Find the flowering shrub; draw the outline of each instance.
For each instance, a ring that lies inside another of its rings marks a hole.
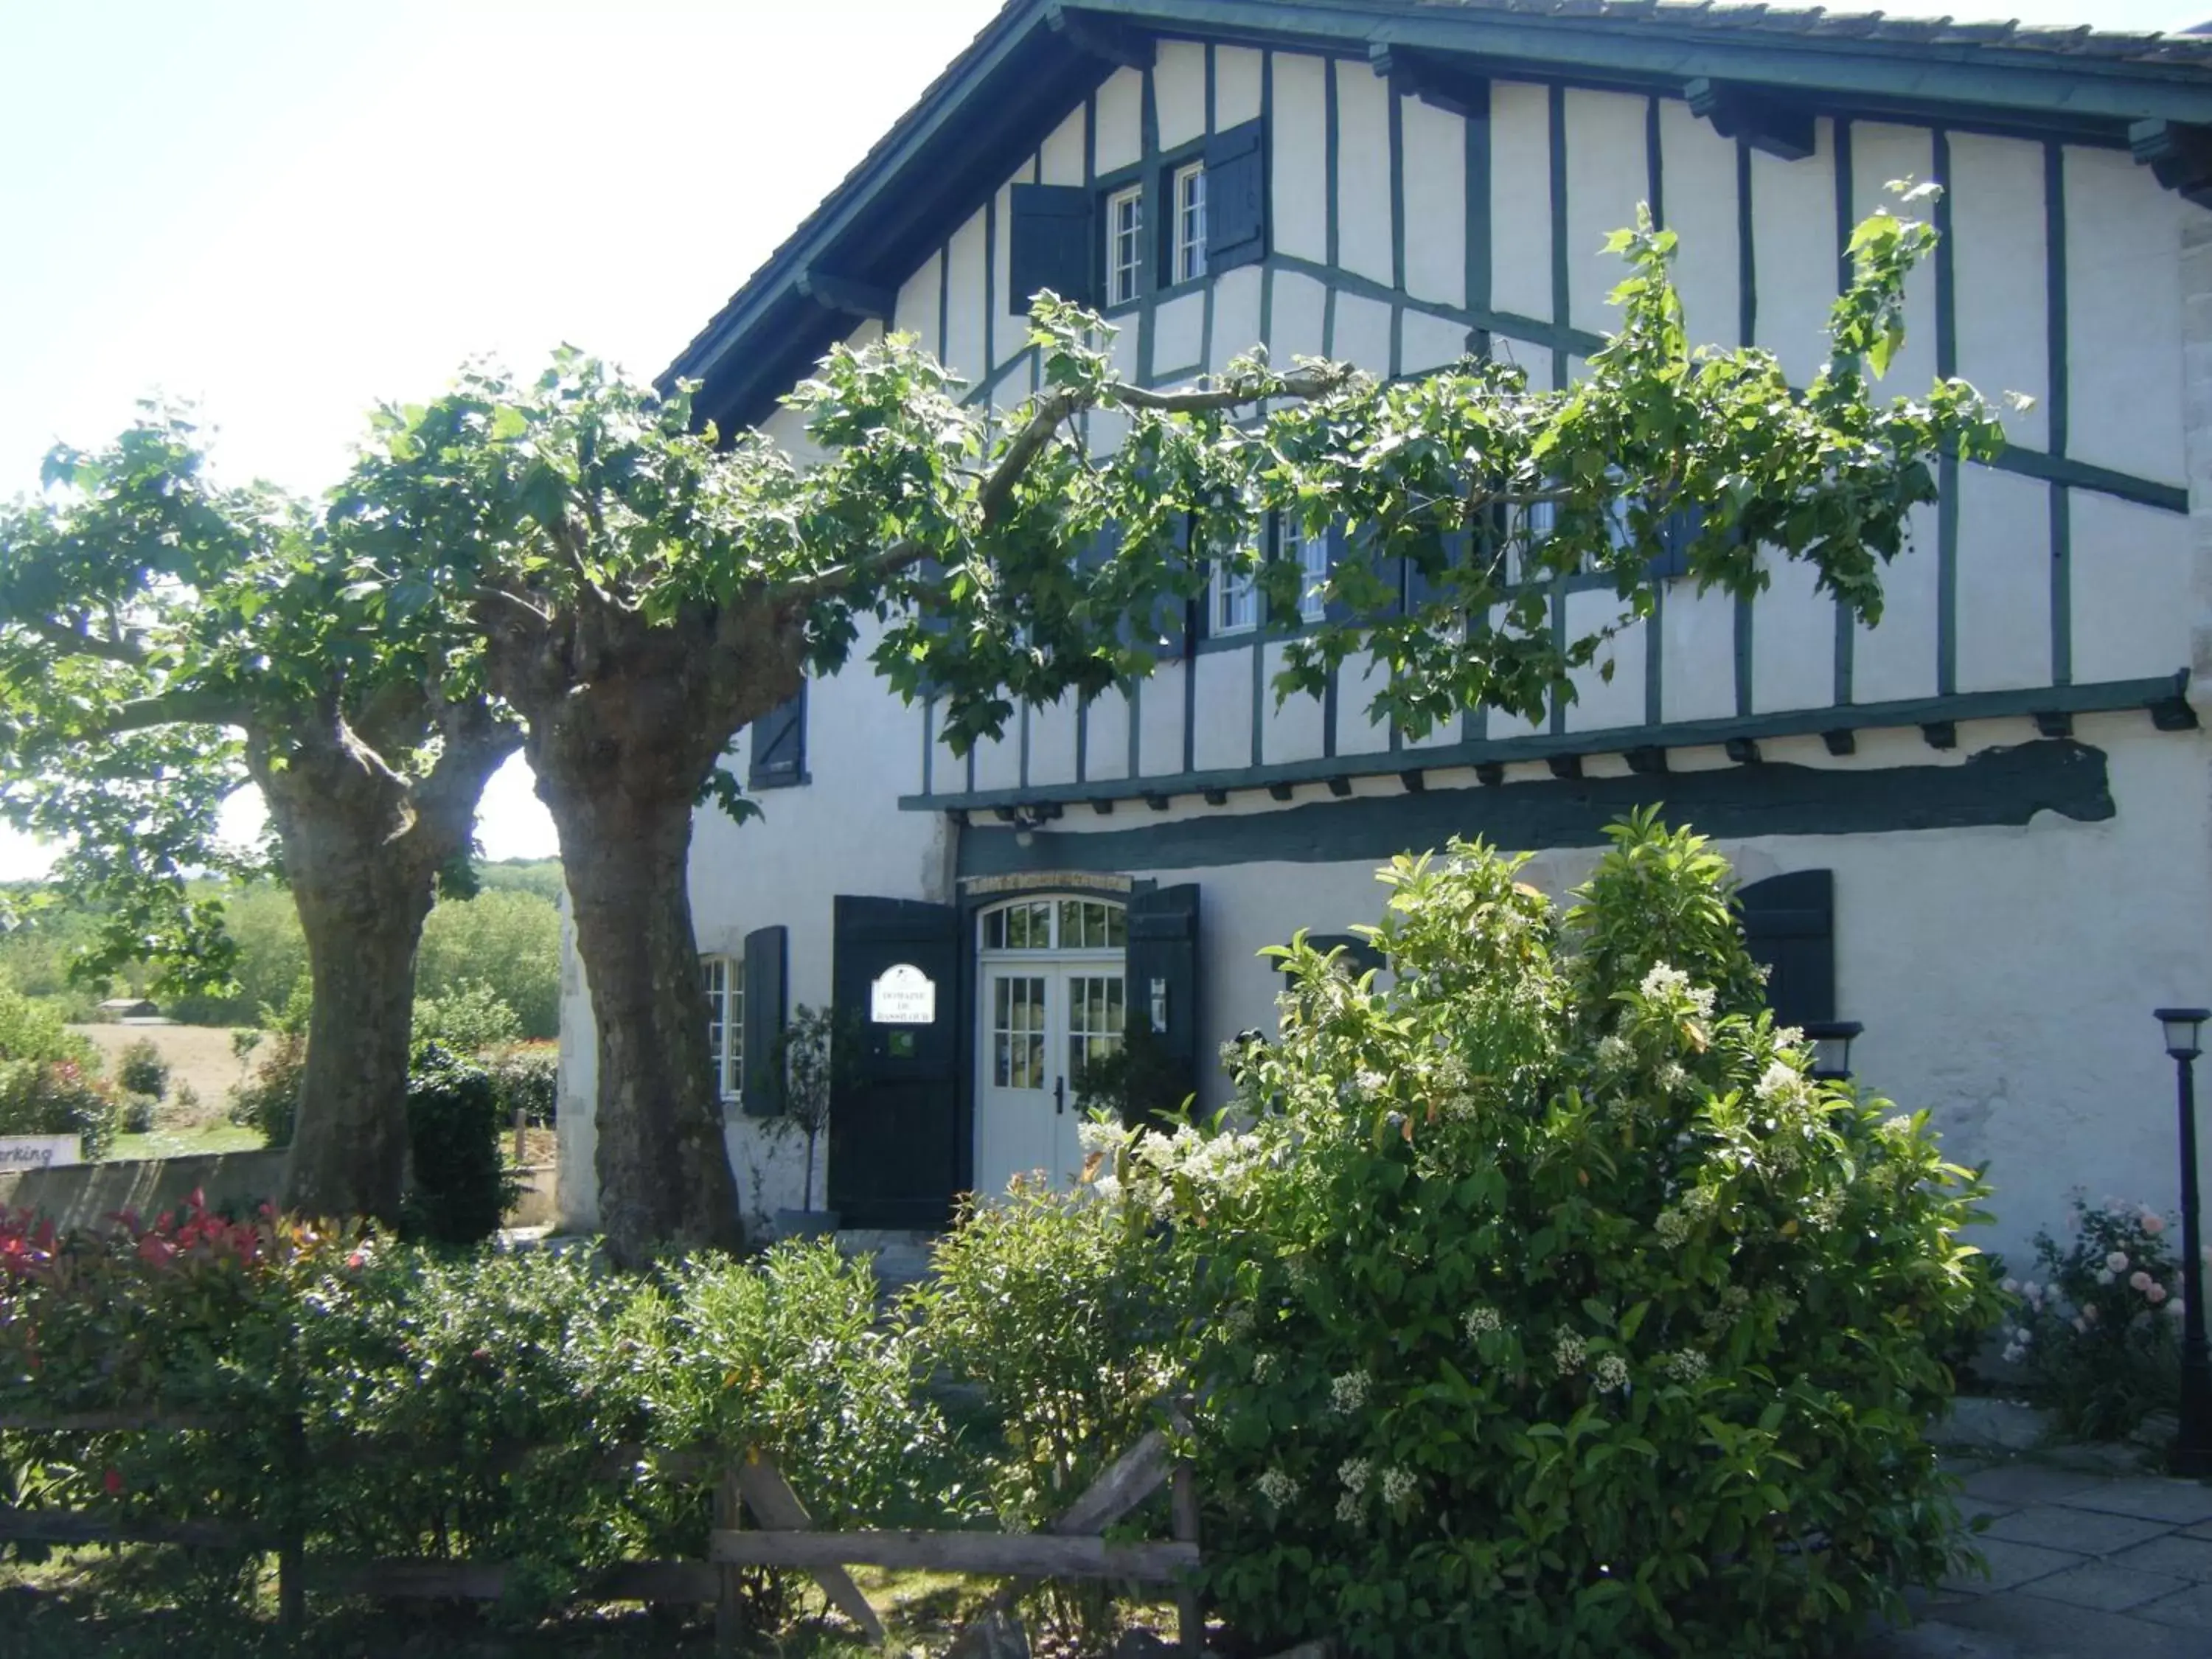
[[[2114,1200],[2094,1208],[2076,1194],[2073,1236],[2063,1243],[2045,1230],[2034,1240],[2038,1278],[2004,1280],[2002,1289],[2020,1297],[2015,1322],[2008,1328],[2005,1359],[2025,1366],[2033,1388],[2069,1433],[2088,1437],[2124,1437],[2153,1412],[2174,1409],[2179,1401],[2179,1322],[2182,1310],[2180,1267],[2166,1218],[2143,1206]]]
[[[1241,1057],[1241,1133],[1115,1148],[1112,1174],[1126,1207],[1167,1218],[1208,1312],[1195,1326],[1210,1593],[1260,1650],[1328,1633],[1357,1655],[1607,1656],[1628,1651],[1794,1656],[1835,1650],[1906,1583],[1936,1579],[1960,1558],[1959,1526],[1923,1425],[1951,1394],[1940,1346],[1995,1311],[1965,1267],[1978,1182],[1942,1161],[1923,1120],[1812,1079],[1800,1034],[1774,1026],[1731,902],[1727,866],[1700,839],[1643,817],[1613,830],[1615,845],[1564,915],[1516,878],[1518,861],[1461,842],[1444,858],[1396,860],[1387,920],[1374,933],[1391,980],[1358,982],[1302,941],[1289,948],[1280,1041]]]
[[[78,1060],[0,1060],[0,1135],[79,1135],[83,1156],[88,1161],[101,1158],[110,1148],[118,1128],[119,1108],[113,1092]]]

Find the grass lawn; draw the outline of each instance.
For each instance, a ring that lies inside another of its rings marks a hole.
[[[263,1143],[258,1133],[251,1129],[221,1122],[200,1126],[158,1126],[153,1132],[143,1134],[118,1134],[106,1157],[112,1161],[167,1158],[189,1155],[260,1150]]]

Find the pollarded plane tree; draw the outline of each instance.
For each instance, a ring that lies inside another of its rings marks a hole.
[[[1741,594],[1763,587],[1772,559],[1803,559],[1857,618],[1879,617],[1881,565],[1904,545],[1908,513],[1936,495],[1935,459],[1948,447],[1979,455],[2000,441],[1989,406],[1963,381],[1941,381],[1921,398],[1877,399],[1871,383],[1900,342],[1904,282],[1935,240],[1927,225],[1880,214],[1858,232],[1856,281],[1833,309],[1833,361],[1810,387],[1794,391],[1768,352],[1691,349],[1668,270],[1674,239],[1644,222],[1614,240],[1628,263],[1619,331],[1570,389],[1536,392],[1511,366],[1484,360],[1395,385],[1314,362],[1284,369],[1255,356],[1185,392],[1141,390],[1116,376],[1100,319],[1043,295],[1031,310],[1043,389],[1009,416],[962,403],[959,385],[909,338],[834,351],[791,397],[824,459],[803,469],[760,434],[694,430],[685,392],[661,399],[572,353],[533,383],[479,372],[424,409],[387,411],[388,444],[363,460],[357,487],[395,508],[368,557],[385,581],[465,598],[483,645],[487,683],[526,723],[526,752],[558,831],[598,1030],[598,1170],[602,1224],[618,1257],[734,1238],[738,1206],[711,1087],[684,864],[696,804],[751,811],[719,763],[742,728],[847,660],[868,630],[872,665],[907,699],[932,696],[955,751],[1000,732],[1017,706],[1091,696],[1145,674],[1214,568],[1249,574],[1276,606],[1297,605],[1302,571],[1256,551],[1263,515],[1351,542],[1327,578],[1328,620],[1290,642],[1278,695],[1319,691],[1332,665],[1363,650],[1384,666],[1372,708],[1416,735],[1456,710],[1488,704],[1534,716],[1653,603],[1652,558],[1687,523],[1687,575]],[[1556,576],[1610,577],[1619,613],[1584,635],[1559,638],[1546,596]],[[1109,453],[1092,453],[1085,417],[1117,419],[1127,434]],[[1418,572],[1410,597],[1385,570]]]
[[[100,452],[54,451],[40,494],[0,510],[0,808],[19,826],[61,842],[55,892],[95,903],[103,928],[77,970],[97,977],[135,959],[159,965],[165,990],[221,988],[235,955],[201,878],[251,862],[220,844],[217,817],[224,799],[248,781],[261,789],[275,833],[275,865],[294,894],[307,948],[314,994],[304,1086],[284,1186],[287,1204],[310,1214],[396,1216],[407,1158],[404,1099],[416,945],[441,872],[466,860],[483,786],[521,738],[481,687],[481,647],[438,626],[442,612],[416,591],[355,580],[315,508],[265,485],[225,489],[208,477],[197,432],[178,412],[153,408]]]

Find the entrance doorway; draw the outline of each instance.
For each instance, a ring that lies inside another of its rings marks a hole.
[[[978,916],[979,985],[975,1172],[976,1192],[988,1200],[1003,1195],[1011,1179],[1040,1173],[1055,1190],[1074,1186],[1081,1170],[1079,1090],[1086,1067],[1121,1050],[1127,1018],[1127,913],[1119,902],[1090,898],[1021,899]]]

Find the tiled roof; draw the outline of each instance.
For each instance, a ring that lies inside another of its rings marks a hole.
[[[1794,37],[1811,40],[1988,49],[1992,59],[2002,61],[2015,53],[2057,54],[2080,58],[2212,68],[2212,35],[2100,30],[2091,25],[2029,25],[2013,21],[1965,21],[1946,17],[1891,15],[1880,11],[1711,0],[1417,0],[1426,7],[1522,15],[1654,23],[1674,29],[1702,29],[1719,33]],[[2100,0],[2077,0],[2086,12]]]

